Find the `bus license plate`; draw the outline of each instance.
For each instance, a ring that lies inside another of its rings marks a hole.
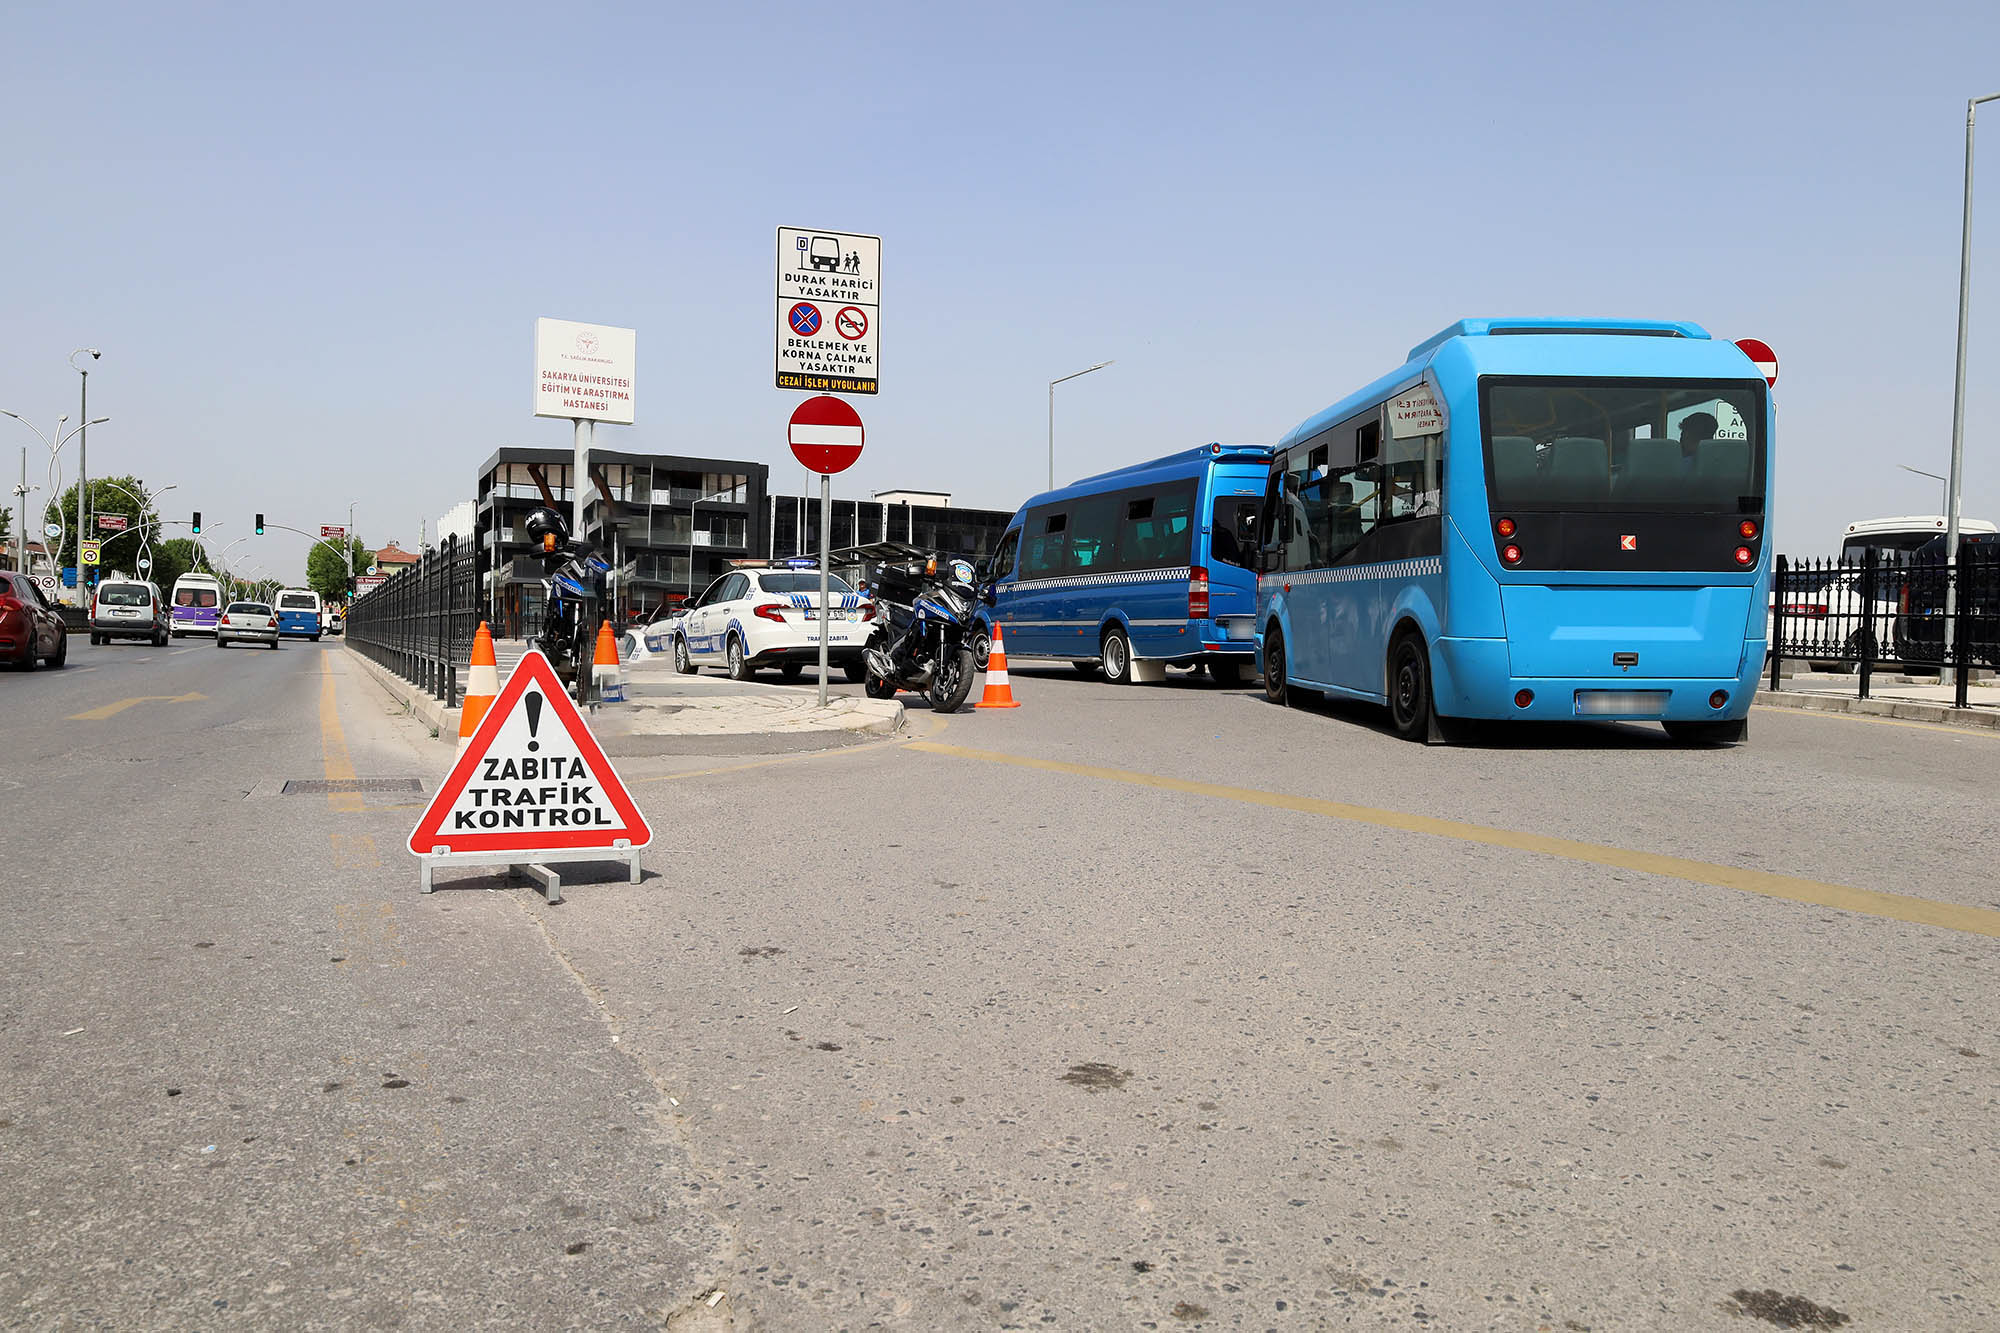
[[[1575,711],[1579,716],[1598,715],[1618,715],[1655,717],[1664,713],[1669,695],[1667,691],[1578,690],[1575,694]]]

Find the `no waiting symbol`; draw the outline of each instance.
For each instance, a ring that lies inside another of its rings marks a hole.
[[[788,324],[796,335],[809,338],[819,330],[821,322],[821,314],[815,305],[808,303],[797,303],[788,312]]]
[[[865,312],[854,306],[847,306],[837,312],[835,323],[837,333],[843,338],[851,341],[861,339],[867,332],[869,325]]]

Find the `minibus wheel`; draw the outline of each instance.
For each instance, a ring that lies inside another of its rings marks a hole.
[[[1105,680],[1109,683],[1122,685],[1132,683],[1131,652],[1129,640],[1122,629],[1115,626],[1106,631],[1101,646],[1101,669]]]
[[[1391,649],[1388,664],[1388,692],[1392,725],[1397,734],[1406,740],[1423,741],[1428,735],[1432,701],[1427,652],[1421,636],[1415,633],[1406,633],[1397,639]]]
[[[1282,706],[1289,704],[1290,700],[1286,677],[1287,665],[1284,640],[1282,632],[1274,621],[1267,631],[1264,652],[1264,691],[1267,701]]]

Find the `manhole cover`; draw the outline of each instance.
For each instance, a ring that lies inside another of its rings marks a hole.
[[[355,778],[351,779],[298,779],[286,780],[281,794],[341,794],[391,792],[422,792],[420,779],[410,778]]]

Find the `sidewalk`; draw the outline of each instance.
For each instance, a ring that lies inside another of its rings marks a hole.
[[[1756,704],[1813,711],[1841,712],[1977,728],[2000,729],[2000,684],[1983,671],[1968,685],[1969,708],[1954,708],[1954,689],[1934,676],[1909,676],[1880,671],[1873,676],[1868,700],[1858,698],[1858,675],[1802,672],[1781,678],[1782,690],[1758,689]]]

